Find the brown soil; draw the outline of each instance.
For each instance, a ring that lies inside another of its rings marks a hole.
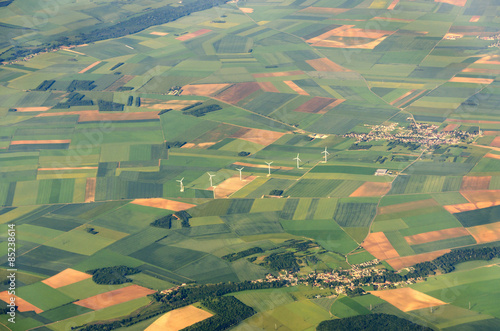
[[[410,236],[406,236],[405,239],[409,245],[416,245],[441,240],[460,237],[469,235],[466,229],[462,227],[458,227],[456,228],[452,228],[434,231],[418,234]]]
[[[435,251],[433,252],[420,254],[409,256],[404,257],[400,257],[389,259],[386,262],[390,264],[394,269],[399,270],[403,268],[409,267],[419,263],[433,260],[438,257],[451,251],[449,248],[445,250]]]
[[[15,301],[15,305],[19,307],[16,309],[20,312],[35,311],[35,313],[39,314],[43,312],[43,310],[35,306],[23,299],[17,296],[13,296],[16,298]],[[8,294],[8,291],[2,291],[4,292],[0,292],[0,300],[1,300],[7,303],[11,303],[10,302],[11,295]]]
[[[239,7],[240,10],[244,13],[253,13],[254,9],[252,8]]]
[[[174,39],[176,39],[181,41],[185,41],[196,37],[210,32],[213,30],[207,29],[200,29],[200,30],[180,36]]]
[[[256,129],[251,129],[245,133],[238,138],[241,139],[252,142],[262,145],[267,146],[273,143],[284,135],[285,133],[266,130]]]
[[[280,91],[274,86],[272,82],[260,82],[258,83],[262,90],[266,91],[267,92],[272,92],[279,93]]]
[[[475,204],[478,209],[483,208],[491,207],[500,204],[500,190],[484,190],[480,191],[467,191],[459,192],[470,202]]]
[[[327,58],[320,58],[318,59],[310,60],[306,60],[307,63],[316,70],[319,71],[344,72],[350,72],[351,70],[345,68],[335,63],[334,62]]]
[[[476,240],[478,244],[483,243],[498,241],[500,240],[500,222],[496,222],[494,223],[488,224],[470,227],[466,229],[470,232],[470,233]]]
[[[458,82],[467,83],[486,84],[490,84],[495,80],[493,79],[480,78],[466,77],[453,77],[453,78],[448,81],[451,82]]]
[[[442,130],[446,132],[453,131],[461,125],[458,124],[449,124]]]
[[[102,62],[103,61],[97,61],[93,63],[80,71],[79,73],[84,73],[94,67]]]
[[[394,0],[388,7],[387,9],[389,10],[393,10],[397,4],[398,4],[400,0]]]
[[[438,2],[450,4],[452,5],[464,7],[467,1],[468,0],[435,0],[435,2]]]
[[[435,206],[436,206],[440,205],[433,199],[428,199],[424,200],[409,202],[381,207],[379,209],[379,214],[385,214],[402,212],[417,209]]]
[[[253,74],[254,79],[255,78],[274,77],[282,77],[299,75],[303,75],[304,73],[305,72],[298,70],[300,71],[295,71],[279,72],[267,73],[263,73]]]
[[[221,183],[218,184],[215,190],[215,198],[227,198],[234,193],[253,181],[258,176],[246,176],[242,175],[242,181],[240,181],[239,174],[227,179]]]
[[[295,92],[301,95],[310,95],[307,92],[297,85],[292,81],[284,81],[284,83],[288,86]]]
[[[384,260],[392,258],[399,257],[399,255],[393,247],[383,232],[377,232],[375,233],[370,233],[366,239],[362,242],[362,247],[375,257],[380,260]]]
[[[153,111],[135,112],[113,113],[111,114],[99,112],[98,110],[88,110],[86,111],[75,111],[51,113],[43,113],[36,116],[39,117],[59,116],[70,115],[79,115],[79,123],[85,122],[108,121],[131,121],[138,120],[155,119],[159,118],[157,112]],[[167,107],[163,107],[162,109]]]
[[[477,204],[469,203],[462,203],[464,204],[447,205],[443,206],[447,211],[453,214],[455,213],[459,213],[461,212],[474,210],[478,209],[476,205]]]
[[[149,289],[136,285],[131,285],[126,287],[111,291],[100,294],[81,300],[75,302],[73,303],[94,310],[98,310],[143,297],[156,292],[157,291]]]
[[[495,147],[500,147],[500,136],[496,137],[495,137],[493,141],[490,144],[490,146]]]
[[[84,202],[95,202],[96,184],[96,179],[95,177],[93,178],[87,178],[86,183],[85,197]]]
[[[169,33],[164,32],[160,32],[154,31],[150,33],[152,35],[165,36],[169,34]]]
[[[50,107],[20,107],[16,108],[17,112],[39,112],[46,111],[52,108]]]
[[[462,180],[460,191],[474,190],[487,190],[489,187],[491,176],[464,176]]]
[[[263,168],[267,169],[270,167],[266,164],[261,164],[263,165],[258,164],[254,164],[241,162],[236,162],[232,164],[235,165],[240,166],[244,166],[256,168]],[[296,169],[293,167],[279,166],[275,166],[271,165],[270,168],[273,169],[291,170]]]
[[[300,10],[300,12],[315,13],[327,13],[336,14],[343,13],[349,10],[348,8],[339,8],[319,7],[307,7],[307,8]]]
[[[71,143],[71,140],[69,139],[65,139],[67,140],[25,140],[13,141],[12,140],[11,145],[15,145],[34,144],[58,144]]]
[[[215,98],[231,104],[235,104],[249,95],[259,90],[261,86],[256,82],[248,82],[242,83],[235,84],[220,93],[214,96]]]
[[[350,197],[359,197],[380,196],[385,195],[391,188],[391,183],[377,182],[366,182],[363,184],[350,195]]]
[[[194,207],[195,205],[187,203],[171,200],[160,198],[151,198],[147,199],[135,199],[130,203],[134,204],[168,210],[179,211],[188,209]]]
[[[312,113],[323,114],[327,112],[329,110],[325,108],[337,100],[337,99],[323,97],[315,97],[307,101],[295,109],[294,110],[294,111],[299,112]]]
[[[437,306],[438,306],[447,304],[442,301],[423,293],[408,287],[395,289],[379,291],[370,291],[370,293],[388,302],[397,308],[405,312],[420,309]]]
[[[489,153],[484,156],[485,157],[487,158],[500,159],[500,155],[499,154],[495,154]]]
[[[68,268],[51,277],[44,280],[41,282],[53,288],[57,288],[76,283],[81,281],[92,277],[93,276],[83,272]]]
[[[390,104],[393,105],[395,104],[406,97],[415,92],[417,90],[412,90],[408,92],[399,97],[391,102]]]
[[[481,17],[482,16],[472,16],[470,20],[468,21],[471,22],[478,22]]]
[[[186,306],[188,307],[179,308],[169,312],[165,314],[144,330],[149,331],[178,331],[183,329],[196,323],[204,320],[214,315],[208,312],[193,306]]]
[[[158,110],[167,109],[181,110],[183,108],[201,101],[199,100],[166,100],[168,101],[163,100],[143,98],[141,98],[141,107]]]
[[[196,84],[192,85],[187,85],[182,88],[182,95],[190,95],[209,96],[228,86],[230,84]]]

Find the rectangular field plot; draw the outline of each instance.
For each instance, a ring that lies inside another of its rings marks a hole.
[[[344,227],[364,227],[368,226],[375,216],[377,204],[375,203],[346,202],[345,202],[340,201],[337,207],[334,217],[338,224]]]
[[[476,240],[470,235],[464,236],[455,238],[445,239],[423,244],[415,245],[410,246],[416,254],[426,253],[445,249],[466,246],[476,244]]]
[[[329,180],[303,179],[286,191],[285,194],[294,197],[325,197],[343,182],[342,180]]]
[[[279,222],[279,217],[278,219],[279,212],[268,212],[264,213],[240,214],[221,216],[224,221],[231,229],[235,233],[240,236],[245,236],[269,233],[281,233],[283,230]]]
[[[500,206],[494,206],[494,207],[472,210],[454,214],[454,215],[460,222],[463,226],[467,227],[487,224],[497,222],[500,218]]]

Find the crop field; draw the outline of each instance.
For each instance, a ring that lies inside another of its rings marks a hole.
[[[0,323],[12,330],[44,329],[59,330],[122,317],[150,304],[147,294],[181,285],[249,281],[280,273],[265,258],[273,253],[293,253],[300,259],[298,274],[306,275],[379,259],[383,262],[375,267],[401,269],[439,257],[454,248],[496,244],[500,239],[500,122],[498,118],[500,61],[496,46],[500,29],[494,0],[256,1],[200,1],[58,2],[58,10],[49,10],[35,0],[0,1],[0,96],[0,224],[15,224],[17,230],[18,322],[9,324],[6,315],[0,316]],[[383,290],[352,298],[335,293],[335,288],[295,286],[269,290],[251,290],[233,294],[243,302],[257,310],[257,314],[231,327],[237,330],[249,329],[312,330],[323,320],[383,312],[430,324],[437,329],[499,329],[496,266],[477,265],[478,270],[428,277],[428,281],[389,291]],[[181,328],[209,316],[197,303],[178,315],[179,325],[170,326],[172,314],[124,328],[128,330]],[[87,270],[119,265],[142,269],[123,285],[96,285]],[[7,231],[0,235],[3,252],[2,276],[7,273]],[[228,260],[227,255],[259,247],[263,252]],[[318,252],[300,251],[295,240],[310,240]],[[375,176],[377,169],[388,169],[387,175]],[[455,297],[443,294],[449,286]],[[2,303],[9,299],[2,291]]]

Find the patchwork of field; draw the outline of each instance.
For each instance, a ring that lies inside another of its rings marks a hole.
[[[322,253],[301,257],[300,272],[304,275],[377,259],[397,270],[437,258],[455,248],[494,245],[500,240],[500,122],[498,118],[500,62],[496,49],[499,13],[494,1],[470,0],[280,1],[229,2],[130,34],[41,53],[22,61],[2,63],[0,78],[0,224],[15,224],[18,231],[17,267],[28,275],[18,285],[19,324],[13,330],[44,328],[55,330],[123,316],[151,303],[148,295],[180,284],[234,282],[258,279],[273,271],[262,261],[272,252],[287,252],[283,246],[294,240],[311,240]],[[253,290],[236,295],[258,313],[236,326],[235,330],[254,329],[313,330],[322,320],[383,312],[431,322],[438,328],[494,329],[500,316],[491,296],[498,294],[494,267],[454,274],[460,282],[446,285],[446,274],[412,286],[355,297],[331,297],[330,289],[291,287],[270,292]],[[0,3],[0,31],[7,37],[0,41],[0,58],[12,53],[11,45],[31,45],[52,41],[66,33],[90,33],[104,22],[121,22],[141,12],[163,11],[165,5],[183,6],[179,1],[90,2],[60,3],[61,9],[53,12],[18,1]],[[456,142],[425,149],[418,141],[386,140],[360,141],[355,134],[364,134],[384,123],[408,127],[411,122],[436,124],[436,132],[458,137]],[[180,329],[212,316],[208,312],[190,305],[130,329]],[[119,265],[142,269],[125,284],[104,286],[94,283],[88,270]],[[232,261],[222,257],[257,247],[265,252]],[[0,289],[1,309],[8,300],[6,283]],[[171,220],[165,228],[150,225],[158,219]],[[450,286],[459,293],[453,298],[442,293]],[[388,169],[387,176],[374,176],[377,169]],[[1,233],[0,240],[6,248],[7,233]],[[1,268],[8,267],[5,248]],[[45,24],[31,18],[46,15]],[[430,307],[444,314],[431,314]]]

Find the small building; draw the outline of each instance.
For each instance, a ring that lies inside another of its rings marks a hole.
[[[377,169],[374,175],[377,176],[383,176],[387,174],[388,170],[389,169]]]

